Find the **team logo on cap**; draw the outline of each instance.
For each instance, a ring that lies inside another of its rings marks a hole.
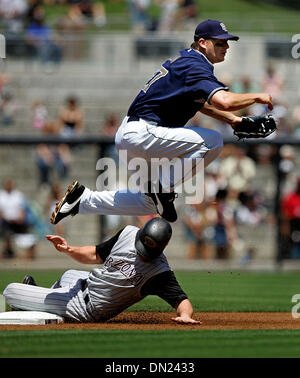
[[[224,23],[220,23],[221,28],[226,32],[227,32],[227,29]]]

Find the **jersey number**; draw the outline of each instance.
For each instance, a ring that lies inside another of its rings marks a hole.
[[[168,74],[168,70],[164,67],[162,66],[160,70],[155,74],[153,78],[149,80],[149,81],[142,90],[143,90],[144,93],[146,93],[151,85],[158,80],[163,77],[167,75]]]

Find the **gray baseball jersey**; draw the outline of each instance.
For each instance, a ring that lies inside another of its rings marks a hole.
[[[135,239],[138,228],[133,226],[127,226],[121,233],[112,248],[102,267],[94,269],[90,274],[87,280],[88,286],[88,293],[91,304],[91,311],[96,320],[104,320],[112,317],[118,314],[130,306],[144,298],[141,293],[141,289],[146,281],[155,276],[163,272],[171,270],[164,254],[152,261],[145,261],[140,258],[135,249]]]

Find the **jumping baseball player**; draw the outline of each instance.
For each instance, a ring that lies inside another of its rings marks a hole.
[[[85,264],[104,264],[100,267],[97,267],[90,272],[73,270],[66,271],[58,281],[50,288],[38,287],[31,276],[25,276],[23,283],[12,283],[7,286],[3,293],[8,305],[14,309],[49,312],[77,322],[102,322],[114,317],[130,306],[140,301],[148,295],[157,295],[177,310],[177,316],[171,319],[178,323],[200,324],[200,322],[193,319],[193,308],[187,296],[179,285],[163,251],[167,245],[172,235],[172,229],[169,223],[161,218],[153,218],[140,229],[133,226],[126,226],[110,239],[96,246],[70,246],[61,236],[49,235],[45,236],[59,252],[65,253],[78,262]]]
[[[183,166],[189,166],[191,170],[182,170],[181,176],[175,176],[171,173],[164,175],[157,172],[157,182],[149,182],[148,196],[137,197],[134,211],[141,205],[138,213],[145,211],[145,215],[149,214],[149,207],[155,206],[158,213],[168,221],[174,222],[177,218],[174,202],[176,185],[193,176],[200,161],[205,167],[219,156],[223,146],[223,142],[221,134],[213,130],[197,127],[184,127],[187,122],[199,111],[204,114],[231,125],[234,133],[240,138],[247,138],[266,137],[276,129],[276,123],[270,115],[256,119],[249,117],[238,117],[232,112],[249,106],[255,103],[267,104],[269,111],[273,109],[271,96],[266,93],[246,93],[242,94],[230,92],[227,86],[219,81],[214,75],[214,64],[224,61],[229,46],[228,41],[232,40],[237,41],[239,37],[228,33],[224,23],[214,20],[206,20],[197,26],[191,47],[180,52],[177,57],[167,60],[147,83],[134,100],[115,137],[116,148],[120,151],[125,150],[128,158],[139,158],[144,159],[150,167],[154,159],[167,158],[169,162],[173,159],[180,159]],[[60,212],[61,201],[52,217],[52,223],[57,223],[66,212]],[[101,207],[103,203],[101,193],[93,197],[93,207]],[[117,207],[125,207],[132,200],[123,196],[124,205],[118,202]],[[113,197],[112,208],[115,204]],[[188,160],[192,164],[185,164]],[[108,204],[107,198],[103,201]]]

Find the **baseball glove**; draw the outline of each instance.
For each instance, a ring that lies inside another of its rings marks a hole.
[[[276,122],[275,118],[271,115],[265,115],[267,116],[253,117],[242,117],[242,122],[238,123],[234,129],[234,133],[239,139],[248,138],[264,138],[268,136],[272,133],[277,129]]]

